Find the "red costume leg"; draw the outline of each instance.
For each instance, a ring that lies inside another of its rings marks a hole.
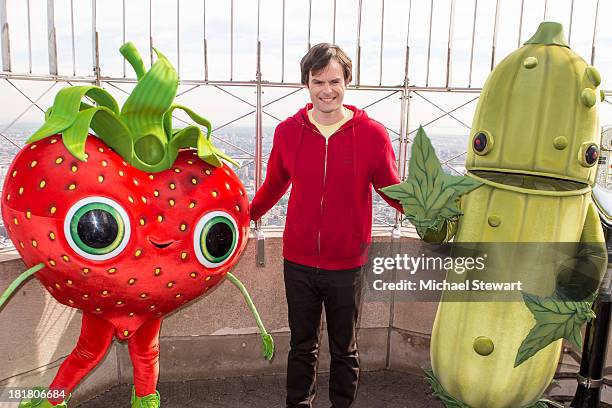
[[[138,397],[142,397],[155,393],[159,375],[159,335],[161,324],[161,319],[154,319],[143,324],[128,341],[128,347],[133,366],[133,372],[135,392]]]
[[[83,378],[99,363],[106,353],[112,341],[114,335],[115,329],[113,325],[104,319],[88,313],[83,313],[81,332],[79,339],[75,348],[62,364],[59,369],[49,389],[60,389],[70,393]],[[62,402],[64,398],[57,400],[48,400],[54,405]]]

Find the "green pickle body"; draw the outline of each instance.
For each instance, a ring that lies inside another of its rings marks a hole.
[[[599,74],[565,44],[561,25],[543,22],[533,38],[498,64],[484,85],[472,125],[466,163],[468,174],[484,184],[461,198],[462,215],[456,226],[455,243],[475,243],[487,248],[487,243],[576,243],[587,240],[603,243],[603,236],[591,198],[591,190],[597,166],[586,157],[599,142],[598,106],[599,102]],[[431,357],[433,372],[448,394],[474,408],[516,408],[529,406],[538,400],[552,381],[560,355],[562,340],[555,341],[518,366],[514,367],[518,349],[536,321],[518,293],[515,301],[509,301],[507,293],[500,294],[499,301],[477,301],[478,297],[467,292],[459,301],[448,301],[452,295],[445,292],[438,308],[431,339]],[[509,245],[507,251],[488,255],[488,261],[500,266],[495,272],[496,281],[515,281],[539,255],[528,251],[517,253],[519,246]],[[537,270],[539,296],[552,296],[555,289],[558,269],[554,264]],[[450,271],[446,280],[462,280],[455,273]],[[477,138],[481,139],[480,151],[475,147]]]

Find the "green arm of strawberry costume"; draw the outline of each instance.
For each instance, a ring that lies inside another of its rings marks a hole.
[[[132,166],[147,172],[158,172],[171,168],[181,148],[197,148],[199,158],[216,167],[222,167],[222,159],[236,165],[234,161],[212,144],[211,135],[212,126],[209,121],[184,106],[173,104],[178,86],[178,74],[167,58],[156,49],[157,59],[148,72],[140,55],[132,43],[126,43],[119,50],[136,72],[138,83],[121,109],[113,97],[105,90],[96,86],[76,86],[63,89],[57,94],[53,105],[45,114],[45,123],[28,139],[30,143],[61,132],[63,143],[72,155],[82,161],[86,161],[85,146],[90,129],[110,147],[118,153]],[[207,127],[205,135],[199,126],[190,126],[184,129],[172,129],[172,112],[176,109],[184,110],[197,124]],[[96,103],[96,107],[83,101],[84,97]]]
[[[419,128],[413,144],[408,177],[404,182],[381,189],[388,197],[399,200],[402,205],[405,215],[415,227],[420,236],[428,242],[447,242],[455,232],[457,219],[462,213],[459,207],[458,202],[461,196],[479,187],[481,183],[467,176],[454,176],[445,173],[432,145],[423,128]]]
[[[0,310],[2,307],[14,292],[31,276],[43,268],[44,268],[45,264],[44,263],[40,263],[30,268],[24,272],[16,279],[9,286],[0,296]]]
[[[259,328],[262,339],[263,350],[265,359],[269,360],[273,357],[274,351],[274,342],[272,337],[266,330],[255,306],[247,290],[239,279],[232,274],[233,273],[228,272],[226,276],[241,292],[246,301],[249,308],[254,317]]]

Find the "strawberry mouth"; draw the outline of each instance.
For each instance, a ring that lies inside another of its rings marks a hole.
[[[149,242],[150,242],[156,247],[160,249],[166,248],[175,242],[176,241],[172,240],[164,242],[158,242],[150,238],[148,238]]]

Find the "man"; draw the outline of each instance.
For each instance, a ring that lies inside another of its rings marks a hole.
[[[333,408],[351,407],[356,395],[359,373],[359,363],[355,332],[361,297],[361,270],[367,259],[367,253],[371,237],[372,207],[372,185],[377,189],[399,182],[393,148],[384,127],[358,108],[342,104],[346,88],[351,80],[352,64],[350,58],[337,46],[325,43],[313,46],[301,61],[301,81],[309,91],[311,102],[276,127],[265,180],[253,199],[250,209],[251,219],[257,220],[279,201],[292,183],[283,239],[284,275],[291,337],[287,371],[287,407],[310,407],[315,394],[316,376],[322,308],[325,307],[331,357],[329,395]],[[401,210],[399,203],[382,196],[392,205]]]

